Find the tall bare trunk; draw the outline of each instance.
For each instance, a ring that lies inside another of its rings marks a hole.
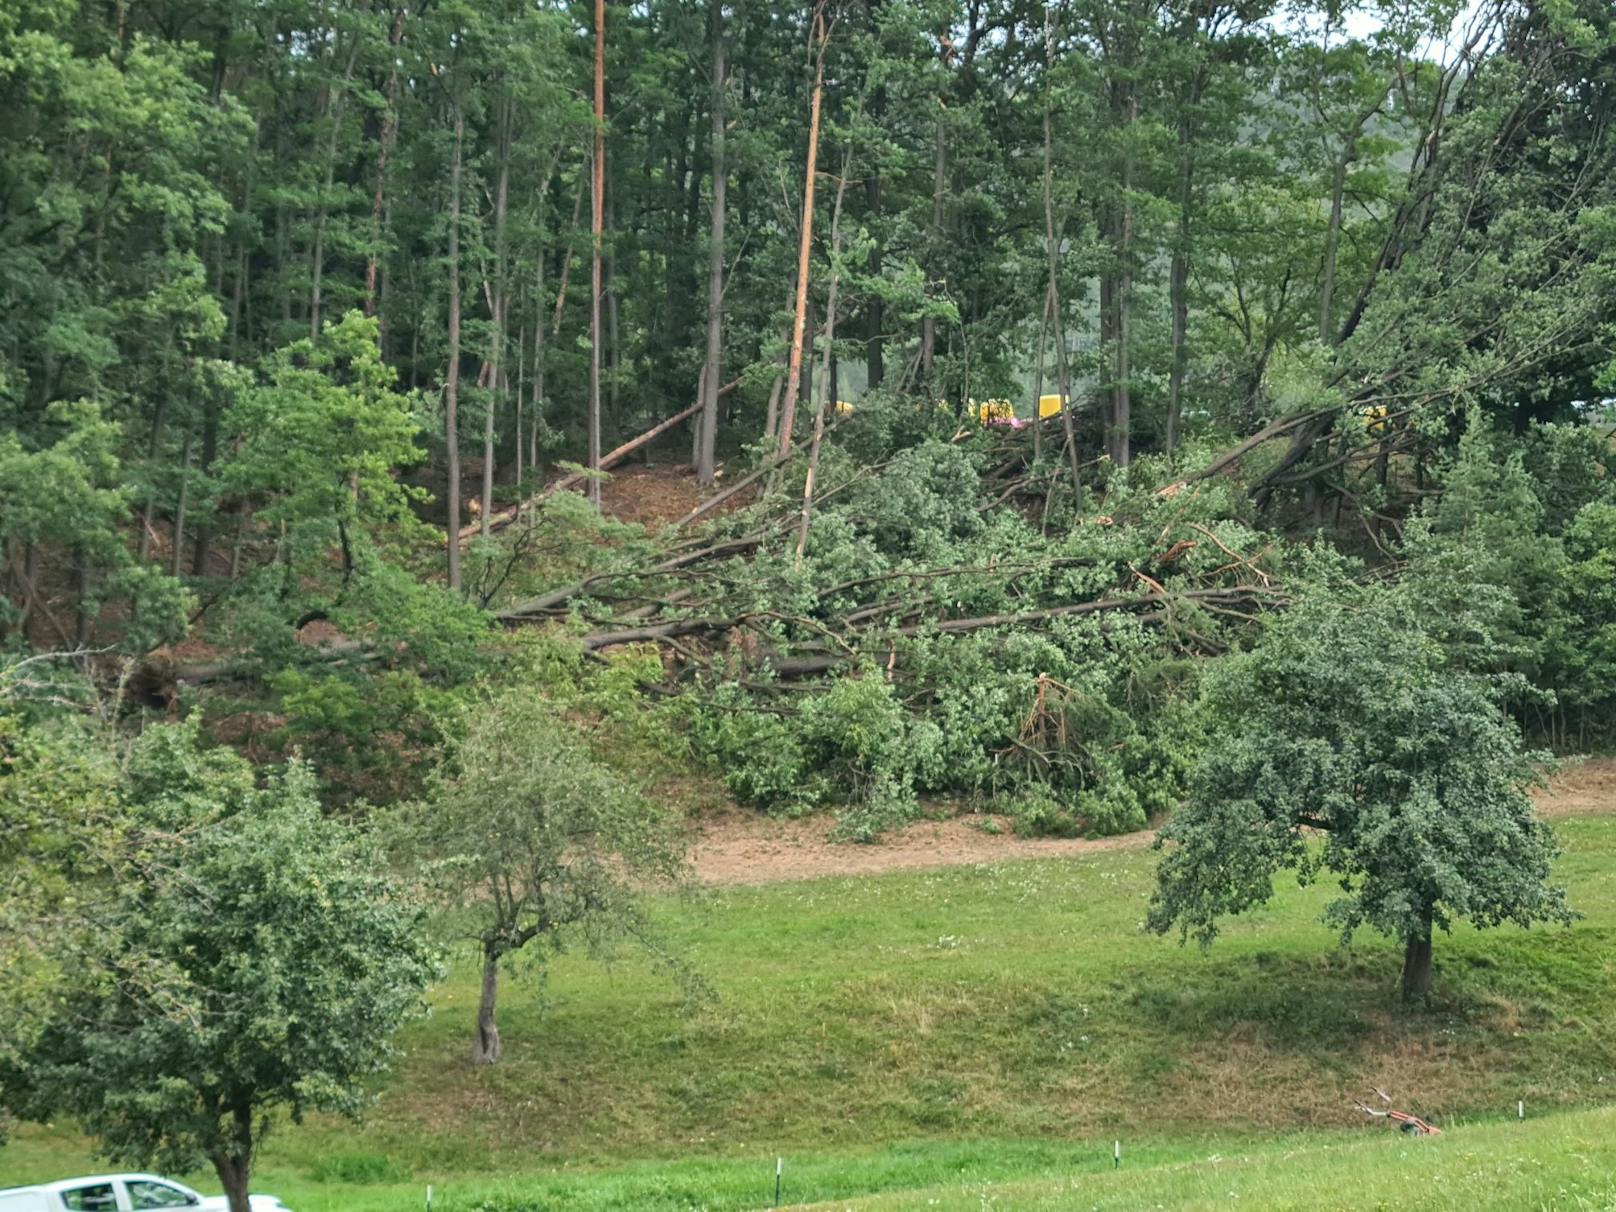
[[[325,154],[323,185],[316,207],[313,246],[311,252],[310,328],[311,339],[318,339],[320,333],[326,224],[328,206],[334,183],[337,151],[343,103],[357,57],[358,43],[356,39],[344,67],[340,90],[327,90],[326,117],[330,127]]]
[[[551,336],[556,338],[559,334],[573,258],[573,235],[578,230],[584,196],[592,181],[580,175],[571,223],[568,229],[568,237],[564,245],[563,257],[551,327]]]
[[[138,558],[144,562],[150,554],[151,540],[155,524],[156,494],[154,489],[148,491],[142,515],[142,527],[137,543]],[[159,397],[148,448],[148,464],[155,465],[161,446],[169,405],[169,396],[165,390]]]
[[[831,267],[827,293],[823,374],[824,381],[816,410],[804,487],[803,502],[800,513],[796,560],[799,566],[803,560],[809,533],[817,466],[824,431],[826,411],[835,397],[832,369],[834,361],[834,345],[839,272],[837,261],[840,251],[840,222],[846,189],[850,155],[844,152],[832,217],[831,234]]]
[[[1134,281],[1133,250],[1134,237],[1133,190],[1134,160],[1131,144],[1125,151],[1117,223],[1116,342],[1115,383],[1112,423],[1112,458],[1119,468],[1129,466],[1131,455],[1131,354]],[[1126,105],[1126,140],[1132,140],[1132,128],[1137,117],[1137,99],[1130,83]]]
[[[814,84],[812,91],[798,262],[792,341],[779,422],[778,455],[783,458],[790,448],[799,393],[808,298],[809,275],[824,69],[828,34],[824,11],[825,0],[819,0],[814,9],[813,20],[817,47]]]
[[[180,575],[182,567],[184,539],[189,493],[193,437],[187,428],[182,451],[181,476],[172,536],[170,572],[176,578]]]
[[[872,390],[880,386],[884,378],[884,306],[879,294],[872,293],[865,303],[866,325],[866,366],[867,388]],[[881,206],[881,180],[878,172],[872,170],[865,183],[866,203],[866,214],[872,222],[879,217]],[[881,240],[871,240],[866,267],[870,280],[879,280],[883,273],[883,262]]]
[[[1190,230],[1192,221],[1194,154],[1188,121],[1180,124],[1179,137],[1180,151],[1179,216],[1170,268],[1171,358],[1165,438],[1166,451],[1170,456],[1176,448],[1182,419],[1183,395],[1187,361],[1188,288],[1190,272]]]
[[[515,389],[512,394],[513,412],[514,462],[513,479],[520,501],[522,497],[525,472],[524,459],[524,408],[526,392],[527,359],[526,330],[521,318],[522,306],[519,287],[515,310],[517,317],[515,324],[516,350],[516,366]]]
[[[1048,274],[1048,302],[1057,354],[1056,361],[1060,393],[1063,434],[1074,488],[1074,508],[1080,513],[1083,506],[1083,491],[1072,409],[1066,342],[1058,282],[1059,250],[1054,220],[1053,189],[1052,125],[1050,103],[1046,92],[1043,116],[1043,190],[1046,254]],[[1053,61],[1053,26],[1046,10],[1046,72]]]
[[[536,483],[542,478],[539,462],[539,435],[545,401],[545,317],[543,303],[545,297],[545,250],[541,247],[537,260],[535,279],[535,322],[529,446],[529,466]]]
[[[944,190],[946,175],[946,141],[944,124],[940,116],[935,128],[934,167],[931,223],[931,240],[934,256],[940,255],[943,245]],[[936,337],[935,317],[929,314],[922,319],[920,362],[922,381],[932,390]]]
[[[1348,169],[1356,141],[1355,137],[1336,160],[1333,169],[1330,212],[1323,254],[1319,303],[1319,333],[1321,342],[1327,345],[1333,344],[1335,335],[1332,323],[1333,298],[1335,287],[1340,236],[1343,222],[1344,192]]]
[[[1046,285],[1036,352],[1032,415],[1034,465],[1042,459],[1042,417],[1041,413],[1049,328],[1051,319],[1051,301],[1049,289]]]
[[[712,204],[710,231],[708,307],[705,363],[702,387],[703,410],[698,414],[698,439],[695,463],[698,482],[705,487],[713,483],[716,469],[716,433],[718,418],[718,390],[721,378],[723,274],[726,208],[725,126],[724,109],[725,69],[721,3],[714,0],[709,9],[712,41],[711,156]]]
[[[594,147],[591,169],[592,191],[592,272],[588,422],[588,468],[598,473],[601,450],[601,343],[602,250],[604,219],[604,175],[605,69],[604,62],[606,9],[604,0],[595,0],[594,92]],[[602,502],[599,476],[590,476],[587,497],[598,510]]]
[[[507,309],[506,237],[512,113],[510,97],[502,98],[499,110],[497,139],[499,164],[495,196],[494,283],[491,303],[492,319],[489,360],[489,377],[484,420],[482,493],[480,517],[482,537],[488,537],[490,520],[494,509],[494,487],[496,464],[496,426],[498,401],[503,397],[504,381],[503,356]]]
[[[364,315],[375,315],[378,290],[378,270],[383,224],[386,174],[391,149],[397,133],[399,117],[399,88],[398,51],[402,40],[406,7],[400,5],[394,9],[389,36],[390,58],[385,110],[379,137],[374,175],[371,222],[371,239],[366,268],[366,289]]]
[[[454,132],[451,171],[449,236],[448,240],[449,274],[448,364],[445,381],[445,436],[447,461],[448,555],[448,579],[451,592],[459,592],[462,586],[459,538],[461,491],[458,416],[461,340],[460,252],[461,183],[463,162],[464,124],[463,107],[458,96],[454,100]]]

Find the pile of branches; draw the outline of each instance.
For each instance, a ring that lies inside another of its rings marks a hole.
[[[1141,491],[1119,487],[1120,502],[1090,489],[1087,514],[1076,511],[1065,461],[1034,464],[1029,434],[987,435],[962,427],[949,445],[971,449],[973,506],[987,532],[1016,533],[1017,527],[993,527],[992,514],[1015,514],[1029,546],[989,552],[976,562],[931,562],[897,556],[890,567],[863,576],[823,579],[814,544],[795,544],[801,518],[796,489],[776,490],[712,535],[674,539],[654,556],[602,571],[498,609],[494,616],[507,628],[568,620],[583,627],[576,640],[590,654],[632,643],[658,645],[672,681],[693,678],[719,661],[725,669],[765,670],[772,681],[791,682],[871,664],[893,669],[905,639],[1044,627],[1058,619],[1122,615],[1160,629],[1186,651],[1215,655],[1228,643],[1195,626],[1196,618],[1244,624],[1289,600],[1268,566],[1271,551],[1242,552],[1224,540],[1193,505],[1201,489],[1183,481]],[[884,477],[903,472],[899,456],[847,469],[842,482],[819,494],[817,506],[832,515],[843,498],[857,527],[858,498],[882,494]],[[954,604],[977,597],[976,586],[1008,599],[1015,607],[974,614]],[[1067,591],[1073,571],[1102,590],[1076,598]],[[1159,531],[1120,545],[1108,536],[1149,524]],[[1139,558],[1083,550],[1137,546]],[[1106,541],[1073,539],[1084,530]],[[1190,561],[1199,549],[1216,556]]]

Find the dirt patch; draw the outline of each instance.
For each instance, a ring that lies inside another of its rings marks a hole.
[[[1152,830],[1099,839],[1022,838],[1015,835],[1008,817],[985,814],[916,822],[888,833],[874,844],[835,843],[828,839],[834,822],[824,815],[788,820],[736,811],[702,819],[690,852],[698,881],[712,885],[751,885],[836,876],[852,876],[1143,848],[1155,838]],[[1547,817],[1616,812],[1616,759],[1599,758],[1570,762],[1549,788],[1535,797]]]
[[[1149,830],[1095,840],[1022,838],[1013,834],[1008,818],[986,814],[917,822],[890,832],[874,844],[834,843],[827,838],[834,821],[822,816],[785,820],[738,813],[703,822],[691,854],[699,882],[716,885],[750,885],[833,876],[865,875],[1143,847],[1155,837]]]
[[[1552,780],[1550,788],[1537,794],[1536,802],[1543,815],[1550,818],[1616,812],[1616,758],[1588,758],[1567,762],[1560,774]]]
[[[614,467],[602,487],[602,506],[605,513],[620,520],[638,523],[652,529],[681,520],[694,508],[724,487],[723,471],[716,486],[706,490],[698,484],[692,466],[687,462],[662,462],[669,455],[664,451],[655,465],[631,464]],[[749,504],[754,494],[743,493],[713,510],[711,516],[720,516]]]

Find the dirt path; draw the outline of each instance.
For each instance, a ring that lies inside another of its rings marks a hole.
[[[1051,857],[1148,846],[1155,835],[1150,830],[1102,839],[1028,839],[1015,836],[1008,818],[988,814],[917,822],[868,845],[829,842],[827,835],[833,822],[824,815],[787,821],[738,812],[705,821],[691,851],[698,881],[713,885],[751,885],[835,876],[867,875],[1040,857]],[[1536,799],[1545,816],[1552,818],[1599,812],[1616,812],[1616,759],[1591,759],[1572,764]],[[982,828],[989,822],[999,833]]]

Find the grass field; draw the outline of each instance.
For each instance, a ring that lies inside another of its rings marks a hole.
[[[1616,1093],[1616,817],[1576,816],[1557,825],[1568,850],[1558,869],[1584,919],[1570,930],[1458,932],[1437,942],[1437,998],[1430,1010],[1406,1012],[1395,999],[1397,953],[1368,935],[1347,951],[1316,920],[1329,891],[1285,888],[1269,909],[1237,920],[1209,954],[1139,933],[1155,856],[1143,849],[851,880],[830,879],[708,892],[699,903],[661,906],[666,935],[708,978],[718,999],[688,1012],[670,980],[632,953],[608,968],[565,955],[545,977],[507,983],[501,1017],[507,1060],[492,1069],[467,1064],[476,985],[464,965],[435,994],[433,1016],[407,1030],[401,1067],[363,1128],[319,1121],[282,1130],[270,1143],[255,1187],[280,1193],[300,1212],[367,1212],[418,1207],[430,1181],[444,1210],[750,1208],[770,1202],[773,1157],[786,1156],[790,1200],[843,1200],[886,1191],[868,1207],[1176,1207],[1200,1201],[1266,1207],[1616,1207],[1615,1111],[1596,1109]],[[91,1163],[79,1138],[63,1127],[22,1129],[0,1155],[0,1184],[81,1171]],[[1405,1141],[1350,1108],[1373,1085],[1451,1130],[1435,1141]],[[1108,1174],[1114,1138],[1124,1140],[1125,1168]],[[1501,1122],[1520,1098],[1529,1122]]]

